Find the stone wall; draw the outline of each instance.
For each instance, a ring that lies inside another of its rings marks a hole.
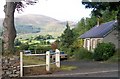
[[[2,57],[2,78],[5,79],[19,77],[20,75],[20,63],[19,59],[21,59],[17,56],[8,57],[6,56],[7,57]]]

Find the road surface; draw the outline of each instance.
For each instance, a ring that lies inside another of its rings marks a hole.
[[[100,62],[86,61],[63,61],[62,60],[61,65],[68,65],[77,66],[78,68],[74,70],[70,71],[64,71],[56,72],[52,74],[48,75],[39,75],[35,76],[37,75],[33,76],[28,76],[31,77],[118,77],[118,63],[106,63]]]

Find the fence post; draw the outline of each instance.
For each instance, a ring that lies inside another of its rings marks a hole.
[[[60,68],[60,52],[57,48],[55,51],[56,55],[55,53],[55,58],[56,66]]]
[[[20,52],[20,77],[23,77],[23,52]]]
[[[50,52],[48,50],[46,53],[46,71],[50,71]]]

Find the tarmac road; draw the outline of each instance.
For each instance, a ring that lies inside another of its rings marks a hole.
[[[64,71],[56,72],[52,74],[48,75],[44,75],[32,76],[30,77],[118,77],[118,63],[106,63],[100,62],[86,61],[63,61],[62,60],[61,65],[68,65],[77,66],[78,68],[74,70],[70,71]]]
[[[2,78],[2,67],[0,65],[0,79]]]

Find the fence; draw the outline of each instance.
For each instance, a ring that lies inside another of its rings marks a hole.
[[[60,67],[60,52],[57,48],[55,51],[55,62],[50,63],[50,51],[48,51],[44,54],[23,54],[23,52],[20,52],[20,77],[23,77],[23,67],[31,67],[42,66],[46,66],[46,71],[50,71],[50,64],[56,64],[57,67]],[[45,56],[46,54],[46,64],[30,65],[28,65],[24,66],[23,63],[23,55],[28,56]]]

